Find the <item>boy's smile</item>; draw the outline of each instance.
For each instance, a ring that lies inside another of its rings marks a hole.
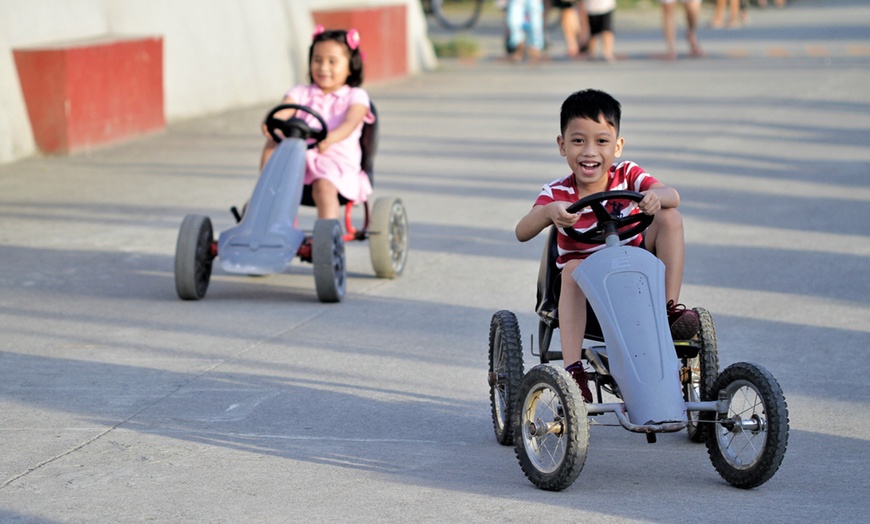
[[[606,190],[609,170],[615,159],[621,155],[624,139],[618,136],[615,128],[606,122],[602,116],[599,122],[584,118],[575,118],[569,121],[563,135],[556,137],[561,156],[565,157],[569,166],[574,174],[575,182],[579,190],[585,195]]]

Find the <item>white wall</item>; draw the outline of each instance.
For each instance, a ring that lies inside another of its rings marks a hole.
[[[294,83],[307,81],[307,54],[313,29],[312,10],[406,4],[408,15],[408,71],[412,74],[435,67],[436,63],[419,0],[0,0],[0,163],[9,162],[37,153],[12,54],[12,49],[70,40],[107,36],[163,36],[165,116],[170,121],[194,117],[236,107],[280,100],[282,93]]]

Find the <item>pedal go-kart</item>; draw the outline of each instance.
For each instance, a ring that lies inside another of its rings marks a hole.
[[[340,197],[341,204],[345,206],[345,234],[338,220],[316,220],[312,232],[303,232],[296,227],[299,205],[314,205],[309,187],[304,184],[306,150],[315,146],[326,137],[327,127],[323,117],[309,107],[284,103],[272,109],[265,120],[268,131],[279,144],[260,174],[251,198],[241,214],[235,207],[230,208],[238,224],[222,232],[215,242],[210,217],[195,214],[187,215],[182,222],[177,240],[175,259],[175,282],[178,296],[185,300],[198,300],[204,297],[208,287],[214,258],[220,257],[222,269],[228,273],[247,275],[266,275],[284,272],[295,257],[313,263],[316,293],[320,302],[339,302],[344,298],[346,287],[345,240],[369,240],[371,262],[377,277],[394,278],[401,274],[405,266],[408,248],[408,220],[402,201],[396,197],[381,197],[376,200],[370,214],[368,201],[361,202],[365,214],[362,228],[354,227],[351,211],[355,203]],[[373,182],[373,161],[377,143],[377,118],[373,124],[365,124],[360,141],[363,153],[362,169]],[[318,121],[320,128],[314,129],[297,116],[284,120],[274,117],[282,109],[293,109],[310,114]]]
[[[786,450],[789,430],[787,405],[779,384],[765,368],[752,363],[734,363],[718,374],[718,352],[714,322],[709,312],[697,307],[701,322],[700,333],[690,340],[673,340],[666,316],[663,263],[645,249],[619,245],[619,241],[646,230],[653,218],[641,213],[624,217],[604,210],[615,202],[640,202],[642,195],[627,190],[589,195],[568,207],[570,213],[591,207],[598,225],[583,233],[567,227],[566,233],[585,243],[607,244],[582,262],[571,275],[587,296],[587,329],[581,358],[593,385],[597,402],[586,404],[575,381],[562,367],[548,362],[562,359],[561,352],[549,350],[553,331],[558,328],[558,294],[561,276],[556,266],[556,230],[551,228],[538,275],[539,350],[531,352],[542,362],[524,375],[522,342],[517,317],[508,310],[499,311],[492,317],[489,336],[489,380],[492,416],[496,439],[502,445],[513,445],[522,470],[532,483],[541,489],[557,491],[569,487],[580,474],[587,455],[591,424],[621,426],[630,431],[645,434],[648,442],[654,443],[658,433],[686,430],[691,441],[705,442],[713,466],[728,483],[740,488],[753,488],[769,480],[779,468]],[[588,417],[609,414],[615,416],[615,423],[599,422]],[[617,401],[605,401],[602,391],[613,395]]]

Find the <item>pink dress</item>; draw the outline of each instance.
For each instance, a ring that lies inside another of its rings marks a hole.
[[[318,179],[327,179],[336,187],[339,193],[350,201],[359,202],[365,201],[372,190],[368,177],[361,169],[361,149],[359,143],[362,127],[361,123],[350,135],[340,142],[330,146],[325,152],[321,153],[315,148],[308,150],[306,157],[306,172],[304,183],[309,184]],[[320,114],[326,122],[328,129],[333,129],[343,122],[350,106],[359,104],[370,107],[370,98],[366,91],[360,88],[353,88],[346,85],[331,93],[325,93],[315,84],[298,85],[288,90],[284,96],[291,98],[296,104],[307,106]],[[315,118],[300,111],[296,115],[302,118],[314,128],[319,130],[320,124]],[[375,116],[369,111],[364,119],[364,123],[374,123]]]

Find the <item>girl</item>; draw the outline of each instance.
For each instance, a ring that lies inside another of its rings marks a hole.
[[[371,112],[369,95],[360,86],[363,80],[363,60],[359,49],[360,35],[356,29],[327,31],[319,25],[315,31],[309,53],[309,84],[295,86],[285,93],[282,104],[295,104],[310,107],[324,118],[327,124],[328,133],[325,139],[306,153],[306,170],[304,183],[311,186],[313,199],[317,208],[318,219],[339,219],[340,207],[339,194],[351,202],[364,201],[372,191],[369,179],[361,168],[361,152],[359,141],[363,124],[375,122]],[[268,133],[264,123],[263,132],[267,139],[261,158],[260,169],[264,167],[277,145]],[[296,110],[289,109],[275,114],[278,119],[292,118]],[[302,117],[316,129],[320,125],[309,115],[299,112]]]
[[[525,53],[533,63],[540,59],[540,54],[544,47],[543,14],[543,0],[509,0],[506,9],[506,23],[508,31],[507,49],[512,60],[518,62],[523,60]]]

